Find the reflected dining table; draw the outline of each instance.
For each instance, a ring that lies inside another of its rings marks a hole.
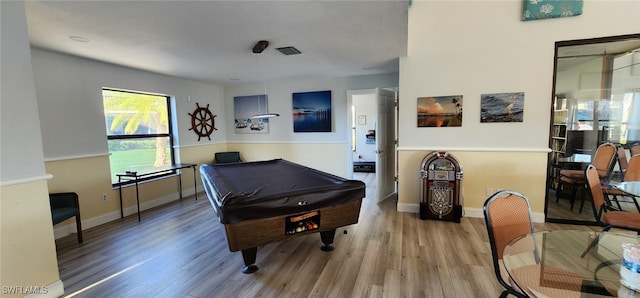
[[[627,181],[625,182],[610,182],[609,185],[614,187],[615,188],[627,193],[633,196],[640,197],[640,181]]]
[[[623,257],[623,243],[640,244],[640,238],[634,234],[590,231],[586,230],[556,230],[536,232],[519,237],[510,242],[503,250],[503,262],[506,270],[512,280],[530,297],[640,297],[640,294],[621,284],[620,269]],[[590,245],[597,239],[597,245]]]

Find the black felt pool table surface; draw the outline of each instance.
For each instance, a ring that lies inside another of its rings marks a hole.
[[[362,181],[346,179],[321,171],[281,159],[227,164],[203,164],[200,168],[200,173],[207,196],[216,211],[222,223],[227,224],[247,220],[258,219],[304,212],[341,204],[353,200],[363,199],[365,192],[365,185]]]

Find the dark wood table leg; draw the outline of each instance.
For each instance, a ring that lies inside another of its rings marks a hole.
[[[258,268],[255,264],[257,253],[257,247],[256,247],[248,249],[242,250],[242,254],[245,265],[241,270],[242,273],[249,274],[256,272]]]
[[[192,168],[193,170],[194,186],[194,190],[195,200],[199,199],[198,198],[197,193],[197,189],[196,172],[196,168],[195,164]],[[640,212],[640,208],[639,206],[639,210]]]
[[[182,169],[180,169],[178,170],[179,190],[179,199],[181,200],[183,199],[182,188],[182,178],[181,180],[182,174]]]
[[[136,176],[135,184],[136,194],[137,212],[138,217],[138,221],[141,221],[140,208],[139,192],[138,183],[138,179]]]
[[[322,251],[330,251],[334,250],[334,248],[331,244],[333,243],[336,230],[337,229],[333,229],[328,231],[320,232],[321,239],[324,245],[321,248]]]
[[[118,176],[119,193],[120,207],[121,214],[121,218],[124,218],[123,209],[123,205],[122,188],[122,181],[120,176]]]

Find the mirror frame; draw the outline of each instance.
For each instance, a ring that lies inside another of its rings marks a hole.
[[[555,42],[554,55],[554,64],[551,99],[550,114],[549,133],[548,137],[549,143],[548,142],[549,148],[552,148],[552,139],[553,131],[556,90],[556,84],[558,68],[558,56],[559,48],[569,46],[588,45],[593,44],[614,42],[632,39],[640,39],[640,33],[638,34],[630,34],[595,38],[560,41]],[[553,150],[548,154],[547,167],[547,179],[545,193],[545,205],[544,210],[545,218],[545,222],[566,224],[585,225],[596,226],[600,225],[596,220],[590,221],[578,220],[562,218],[548,218],[548,212],[550,196],[550,188],[553,187],[553,183],[550,178],[552,167],[552,162]]]

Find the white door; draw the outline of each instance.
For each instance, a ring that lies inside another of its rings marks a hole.
[[[395,192],[395,108],[395,93],[387,90],[376,88],[377,121],[376,128],[376,165],[377,187],[377,199],[379,203],[391,195]]]

